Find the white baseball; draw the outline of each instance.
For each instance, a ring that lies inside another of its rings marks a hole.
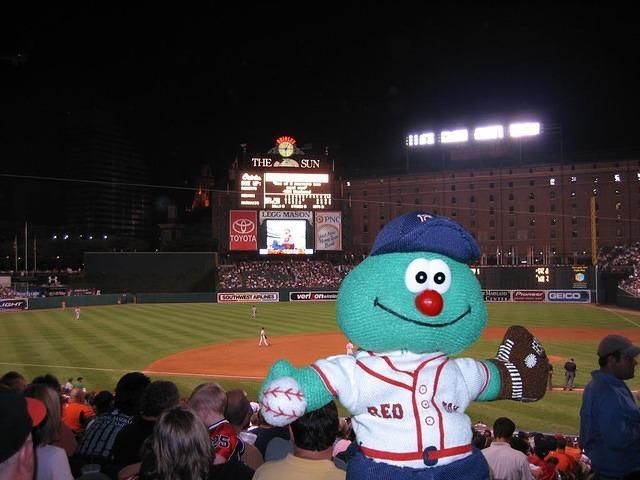
[[[291,377],[281,377],[270,383],[264,390],[260,399],[260,407],[262,415],[269,424],[276,426],[284,426],[291,423],[304,414],[307,406],[307,400],[297,381]]]

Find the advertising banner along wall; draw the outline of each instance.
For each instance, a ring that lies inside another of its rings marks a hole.
[[[28,304],[26,299],[22,298],[15,298],[11,299],[0,299],[0,312],[5,311],[9,311],[24,310],[28,308]]]
[[[327,212],[316,212],[315,217],[315,242],[316,250],[331,251],[342,250],[341,239],[341,211],[329,211]]]
[[[279,292],[232,292],[230,293],[217,293],[217,303],[274,303],[280,301]]]
[[[229,251],[257,251],[257,215],[256,211],[249,211],[231,210],[229,218]]]

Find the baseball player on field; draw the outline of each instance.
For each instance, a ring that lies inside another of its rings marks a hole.
[[[258,347],[263,345],[268,347],[269,345],[267,338],[266,332],[264,327],[261,327],[259,341]]]
[[[383,478],[388,479],[489,479],[489,468],[482,454],[471,446],[471,423],[465,412],[471,401],[506,399],[533,401],[542,397],[546,389],[548,361],[541,343],[522,327],[509,327],[494,359],[449,358],[475,343],[486,324],[487,314],[480,285],[467,264],[481,256],[475,240],[462,226],[445,217],[437,217],[424,212],[412,212],[392,220],[379,233],[369,256],[342,281],[337,301],[337,321],[343,333],[360,347],[355,356],[339,355],[316,361],[313,365],[298,369],[282,359],[273,365],[260,393],[262,415],[270,424],[286,425],[305,413],[321,407],[336,397],[350,411],[359,449],[348,463],[347,477],[351,479]]]

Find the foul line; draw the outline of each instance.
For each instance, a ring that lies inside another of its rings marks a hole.
[[[627,317],[616,311],[615,310],[604,307],[604,311],[605,310],[614,314],[618,316],[627,321],[633,325],[637,327],[640,327],[640,324],[637,323],[633,321]]]
[[[236,379],[259,380],[264,380],[265,376],[247,376],[220,374],[210,374],[187,372],[173,372],[149,370],[142,370],[142,373],[154,375],[168,375],[175,376],[196,377],[219,378]],[[95,371],[114,372],[123,372],[140,371],[136,369],[118,369],[89,367],[81,367],[61,365],[53,365],[6,362],[0,362],[0,365],[31,367],[56,368],[61,368],[79,370]]]

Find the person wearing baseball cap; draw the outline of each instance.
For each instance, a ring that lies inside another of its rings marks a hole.
[[[633,395],[624,381],[633,378],[637,364],[636,357],[640,352],[640,348],[624,336],[613,334],[607,336],[600,342],[597,352],[600,369],[592,372],[592,381],[585,387],[580,414],[580,443],[586,454],[591,460],[593,470],[597,473],[594,478],[602,480],[613,479],[640,479],[640,410],[636,404]]]
[[[34,471],[34,451],[31,436],[32,429],[41,423],[46,415],[46,406],[40,401],[33,398],[26,398],[16,392],[6,389],[0,389],[0,480],[32,480]]]

